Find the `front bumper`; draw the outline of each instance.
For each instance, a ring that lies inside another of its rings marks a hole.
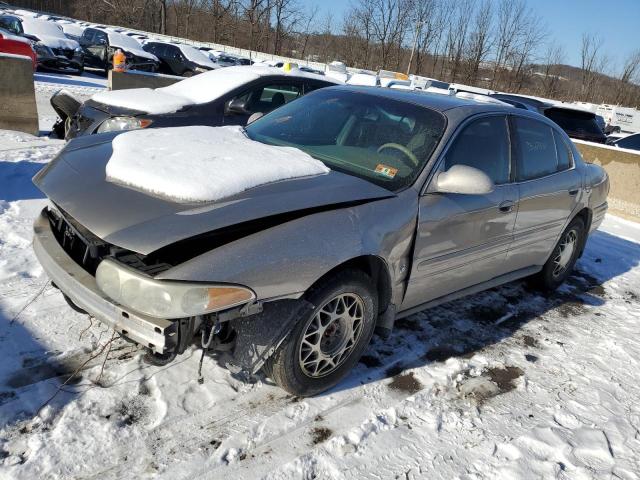
[[[98,320],[135,342],[146,347],[155,352],[161,354],[173,348],[177,339],[177,326],[175,321],[153,318],[138,314],[115,304],[98,289],[95,278],[74,261],[61,247],[54,235],[47,214],[43,211],[34,222],[34,229],[33,248],[38,259],[49,277],[72,302]]]
[[[38,58],[38,67],[41,69],[65,73],[67,72],[74,73],[80,72],[83,68],[83,62],[70,59],[61,56],[57,57]]]

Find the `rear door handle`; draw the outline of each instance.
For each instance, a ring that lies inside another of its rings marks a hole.
[[[516,204],[512,201],[508,200],[499,204],[498,208],[501,213],[509,213],[514,210],[513,209],[515,205]]]
[[[579,190],[577,187],[576,189],[572,189],[568,191],[569,195],[572,196],[576,196],[579,191]]]

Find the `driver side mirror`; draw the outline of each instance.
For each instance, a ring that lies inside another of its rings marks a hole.
[[[437,174],[431,191],[439,193],[450,193],[476,195],[488,194],[494,191],[495,186],[492,180],[482,171],[473,167],[462,165],[453,165],[449,170]]]
[[[238,97],[231,100],[227,105],[225,109],[225,114],[250,115],[252,113],[248,110],[247,105],[248,102],[246,98]]]

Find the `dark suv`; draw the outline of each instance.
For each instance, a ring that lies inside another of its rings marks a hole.
[[[557,124],[572,138],[599,143],[606,143],[606,137],[598,123],[598,119],[594,113],[582,110],[569,108],[563,106],[559,106],[540,100],[513,94],[495,93],[490,96],[518,108],[537,112],[552,120]]]
[[[199,73],[203,73],[220,67],[213,63],[204,52],[188,45],[159,42],[147,42],[143,47],[145,51],[149,52],[159,58],[160,62],[159,72],[167,74],[189,77]]]
[[[85,66],[99,69],[107,73],[112,68],[113,56],[117,49],[122,50],[126,57],[127,67],[132,70],[155,72],[158,68],[158,59],[153,55],[143,50],[139,43],[130,37],[117,32],[93,28],[87,28],[79,40],[80,45],[85,55]]]

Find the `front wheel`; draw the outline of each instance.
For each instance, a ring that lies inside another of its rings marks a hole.
[[[542,271],[537,274],[534,278],[535,285],[545,290],[555,290],[562,284],[571,273],[586,239],[586,232],[584,223],[581,218],[574,218],[562,234],[551,255],[543,267]]]
[[[309,315],[299,321],[289,335],[265,365],[265,372],[282,388],[292,394],[299,396],[311,396],[331,388],[346,376],[359,359],[370,341],[375,327],[377,307],[377,297],[370,278],[362,272],[354,270],[345,270],[331,277],[308,293],[307,298],[315,307]]]

